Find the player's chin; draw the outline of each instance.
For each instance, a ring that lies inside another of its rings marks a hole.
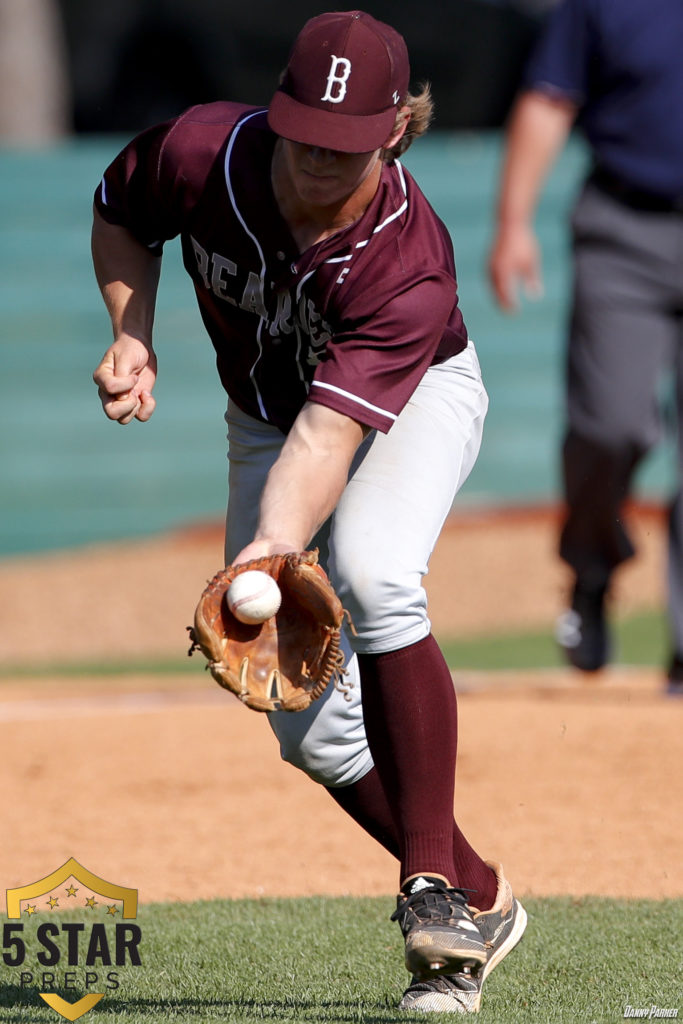
[[[337,177],[325,177],[306,174],[301,177],[298,184],[299,197],[306,202],[316,205],[327,206],[337,202],[342,196],[344,192]]]

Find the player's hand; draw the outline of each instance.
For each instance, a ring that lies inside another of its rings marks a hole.
[[[532,299],[540,298],[543,293],[540,262],[540,251],[535,234],[527,224],[501,225],[490,254],[488,270],[490,283],[496,300],[503,310],[511,312],[519,309],[519,288],[521,284],[525,297]]]
[[[156,379],[157,366],[154,351],[138,339],[125,334],[117,339],[108,349],[93,375],[104,412],[111,419],[123,425],[128,424],[135,418],[143,422],[150,418],[156,405],[152,392]]]
[[[292,552],[297,552],[304,549],[304,545],[292,543],[272,538],[256,539],[246,546],[237,556],[231,564],[238,565],[257,558],[266,557],[277,554],[286,554]]]

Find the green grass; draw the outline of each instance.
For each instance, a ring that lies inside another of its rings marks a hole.
[[[554,639],[552,628],[540,631],[520,632],[480,636],[465,641],[438,637],[449,665],[453,668],[488,670],[540,668],[550,668],[564,665],[565,661]],[[626,665],[649,666],[665,666],[669,656],[665,617],[659,613],[643,613],[638,615],[615,621],[613,631],[614,653],[613,661]]]
[[[565,663],[549,629],[522,632],[478,635],[466,640],[439,635],[438,639],[450,666],[455,669],[491,670],[549,668],[561,666]],[[205,669],[205,661],[198,653],[191,658],[181,655],[176,658],[139,659],[44,663],[0,666],[0,685],[3,679],[62,677],[76,679],[88,677],[130,676],[135,675],[163,676],[170,680],[190,673],[200,675]],[[664,666],[668,659],[666,626],[664,614],[651,612],[616,621],[614,625],[614,661],[625,665]]]
[[[137,921],[142,929],[142,966],[119,968],[120,988],[103,999],[83,1020],[147,1024],[266,1021],[330,1024],[396,1024],[400,1021],[425,1020],[424,1015],[398,1012],[396,1006],[408,977],[402,966],[402,941],[397,926],[389,922],[392,897],[367,899],[318,897],[299,900],[269,899],[150,905],[141,909]],[[672,1008],[681,1007],[683,901],[622,901],[561,898],[525,901],[530,920],[523,942],[487,980],[479,1024],[607,1022],[623,1019],[625,1006]],[[0,964],[0,1020],[9,1024],[58,1020],[39,998],[37,987],[20,988],[15,969]],[[76,1002],[85,989],[56,989],[68,1002]],[[451,1015],[431,1014],[429,1020],[454,1020]]]
[[[0,666],[0,679],[54,677],[82,678],[94,676],[103,676],[107,677],[129,675],[170,676],[186,675],[190,673],[199,675],[205,669],[206,661],[198,654],[191,658],[134,658],[102,660],[67,661],[13,664]]]

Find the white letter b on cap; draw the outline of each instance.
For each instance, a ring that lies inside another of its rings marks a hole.
[[[331,67],[328,75],[325,93],[321,98],[321,101],[328,101],[336,103],[342,102],[346,94],[346,84],[351,72],[351,62],[346,58],[331,55]],[[337,73],[341,70],[341,74]]]

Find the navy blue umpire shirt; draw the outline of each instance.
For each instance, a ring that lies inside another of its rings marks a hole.
[[[526,69],[523,87],[569,99],[580,107],[577,123],[586,136],[596,163],[632,186],[669,199],[683,198],[683,0],[563,0],[550,16]]]

